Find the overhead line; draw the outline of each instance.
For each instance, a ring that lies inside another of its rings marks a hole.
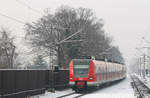
[[[41,14],[43,13],[31,7],[27,4],[19,0],[16,0],[18,3],[24,6],[25,6],[31,10],[39,14]]]
[[[12,20],[22,24],[24,24],[26,23],[22,21],[12,17],[6,15],[2,13],[0,13],[0,16],[3,16],[4,17]]]

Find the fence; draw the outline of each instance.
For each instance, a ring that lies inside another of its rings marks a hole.
[[[44,70],[0,70],[0,97],[3,98],[23,98],[27,96],[30,96],[44,93],[45,91],[45,86],[46,88],[45,81],[45,74],[46,74]]]
[[[58,70],[56,73],[54,70],[53,77],[51,72],[50,70],[49,70],[48,74],[49,72],[48,77],[50,77],[46,79],[50,79],[48,83],[50,84],[48,84],[50,88],[53,87],[57,90],[67,88],[69,87],[69,70]]]
[[[32,96],[45,93],[46,88],[51,88],[52,86],[56,88],[54,89],[62,89],[68,87],[69,87],[68,78],[69,80],[69,71],[67,70],[60,70],[56,72],[54,72],[53,76],[53,80],[52,78],[52,74],[50,70],[0,70],[0,98],[23,98],[28,96]],[[54,81],[53,83],[51,82]]]

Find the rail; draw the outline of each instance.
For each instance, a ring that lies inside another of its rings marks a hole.
[[[150,88],[141,81],[137,76],[133,75],[131,75],[132,82],[131,83],[131,84],[135,90],[136,94],[138,94],[138,97],[141,98],[149,98],[150,96]]]
[[[72,92],[72,93],[67,94],[57,97],[58,98],[62,98],[69,97],[69,96],[73,98],[78,98],[87,94],[88,93],[83,93],[79,94],[79,93]]]

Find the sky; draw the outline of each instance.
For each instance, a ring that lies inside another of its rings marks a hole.
[[[24,24],[21,23],[31,22],[35,21],[43,15],[47,8],[48,8],[49,11],[54,12],[55,12],[56,9],[62,5],[67,5],[74,8],[82,7],[87,8],[93,9],[93,10],[98,18],[102,18],[104,21],[104,30],[111,36],[113,36],[114,40],[114,44],[119,46],[120,49],[123,54],[123,55],[127,62],[133,57],[134,57],[135,52],[137,55],[135,48],[142,47],[145,45],[142,39],[141,39],[144,35],[145,39],[149,40],[150,36],[150,0],[0,0],[0,27],[7,28],[16,36],[19,41],[22,38],[25,33],[24,28]],[[15,18],[16,19],[21,21],[17,22],[2,16],[2,14],[11,17]],[[17,43],[21,45],[21,41]]]

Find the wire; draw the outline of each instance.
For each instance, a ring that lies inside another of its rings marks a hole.
[[[39,14],[44,14],[39,11],[35,9],[30,7],[30,6],[23,2],[19,0],[16,0],[18,3],[26,7],[35,12]]]
[[[15,18],[9,16],[2,13],[0,13],[0,16],[2,16],[9,19],[17,22],[22,24],[26,24],[26,23],[22,21]],[[16,1],[23,5],[28,7],[29,9],[33,10],[33,11],[41,14],[41,12],[32,8],[26,4],[17,0]]]
[[[2,13],[0,13],[0,16],[3,16],[4,17],[12,20],[22,24],[24,24],[26,23],[22,21],[12,17],[6,15]]]

